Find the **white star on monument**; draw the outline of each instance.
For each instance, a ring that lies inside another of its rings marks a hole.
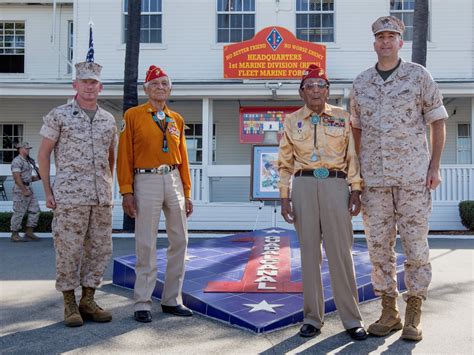
[[[249,310],[249,313],[260,311],[264,311],[272,313],[276,313],[276,312],[273,308],[285,306],[282,304],[268,304],[266,300],[264,300],[257,304],[243,304],[243,305],[248,307],[252,307],[253,308]]]
[[[274,229],[270,230],[264,232],[266,233],[283,233],[283,231]]]

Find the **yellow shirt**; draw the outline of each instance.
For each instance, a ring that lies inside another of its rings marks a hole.
[[[314,126],[311,122],[312,112],[306,105],[297,111],[286,116],[284,124],[284,133],[280,142],[278,163],[280,178],[279,186],[281,198],[288,198],[291,176],[301,170],[311,170],[321,167],[345,172],[352,190],[361,190],[361,182],[359,162],[356,152],[350,124],[350,114],[342,109],[326,103],[320,122],[317,126],[317,139],[316,148],[314,148]],[[311,158],[315,152],[318,160],[313,162]]]
[[[190,197],[191,184],[184,130],[184,120],[179,113],[169,110],[166,106],[163,110],[167,117],[172,118],[166,129],[166,135],[169,149],[167,153],[162,151],[163,143],[163,133],[154,121],[151,114],[157,110],[148,102],[146,103],[129,109],[125,113],[119,140],[117,167],[117,176],[121,194],[133,193],[134,168],[156,168],[163,164],[174,165],[178,165],[178,167],[183,185],[184,193],[186,198]]]

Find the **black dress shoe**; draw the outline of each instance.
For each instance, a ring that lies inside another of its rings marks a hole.
[[[163,313],[167,313],[172,314],[177,316],[188,317],[192,316],[193,312],[189,309],[183,305],[171,306],[161,305]]]
[[[302,324],[304,325],[300,328],[299,335],[302,337],[312,337],[320,333],[320,330],[312,325],[308,324]]]
[[[135,311],[134,313],[134,317],[136,321],[145,323],[153,321],[152,320],[151,311],[141,310],[139,311]]]
[[[357,327],[349,329],[346,330],[350,336],[353,340],[365,340],[367,337],[368,336],[366,330],[362,327]]]

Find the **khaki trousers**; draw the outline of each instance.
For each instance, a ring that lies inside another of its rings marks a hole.
[[[403,295],[405,300],[411,296],[417,296],[426,299],[428,287],[431,281],[432,275],[431,265],[429,259],[429,246],[427,236],[429,228],[428,222],[431,211],[431,191],[424,186],[419,186],[393,187],[366,187],[362,194],[362,214],[372,267],[372,281],[376,295],[387,295],[393,297],[398,297],[396,270],[396,261],[395,246],[397,230],[398,229],[406,258],[404,266],[405,270],[405,282],[408,291]]]
[[[322,240],[324,245],[329,267],[332,291],[337,309],[345,329],[362,326],[362,318],[358,308],[358,295],[356,287],[352,252],[353,237],[351,219],[348,209],[349,190],[346,180],[339,178],[316,179],[310,176],[304,176],[293,179],[292,201],[295,218],[295,226],[300,242],[304,302],[304,323],[312,325],[319,329],[322,327],[324,318],[324,305],[323,288],[321,275],[322,253]]]
[[[136,255],[137,259],[135,268],[136,278],[134,290],[135,310],[151,310],[151,297],[156,284],[157,272],[156,243],[158,227],[162,209],[166,220],[166,228],[169,244],[167,251],[167,265],[164,286],[161,299],[161,305],[175,306],[183,303],[181,293],[184,276],[186,251],[188,238],[187,229],[187,222],[185,210],[185,197],[179,171],[176,169],[166,175],[150,174],[135,174],[134,189],[134,195],[137,205],[136,228],[135,236],[136,240]]]

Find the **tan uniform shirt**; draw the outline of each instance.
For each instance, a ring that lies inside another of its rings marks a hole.
[[[362,129],[360,152],[361,173],[365,186],[380,187],[418,185],[425,183],[430,158],[426,136],[426,125],[440,119],[444,119],[448,117],[439,89],[429,73],[425,68],[417,64],[402,61],[400,65],[385,82],[373,66],[360,74],[354,81],[351,96],[351,119],[353,127]]]
[[[312,111],[306,106],[286,116],[284,124],[284,133],[280,143],[278,163],[280,178],[279,186],[281,199],[289,197],[289,187],[292,174],[302,170],[309,170],[324,167],[328,169],[341,170],[348,175],[347,180],[353,190],[361,190],[361,179],[359,171],[359,165],[349,120],[349,113],[340,108],[327,104],[326,105],[317,128],[317,141],[316,150],[314,150],[314,126],[311,122]],[[313,151],[317,153],[318,161],[311,161]]]
[[[53,193],[57,203],[77,205],[112,205],[112,197],[113,176],[109,165],[109,149],[115,149],[117,137],[117,129],[114,117],[108,112],[99,107],[92,122],[74,101],[68,104],[57,107],[44,117],[44,123],[40,131],[41,136],[56,142],[54,150],[56,169],[56,176],[53,186]]]

